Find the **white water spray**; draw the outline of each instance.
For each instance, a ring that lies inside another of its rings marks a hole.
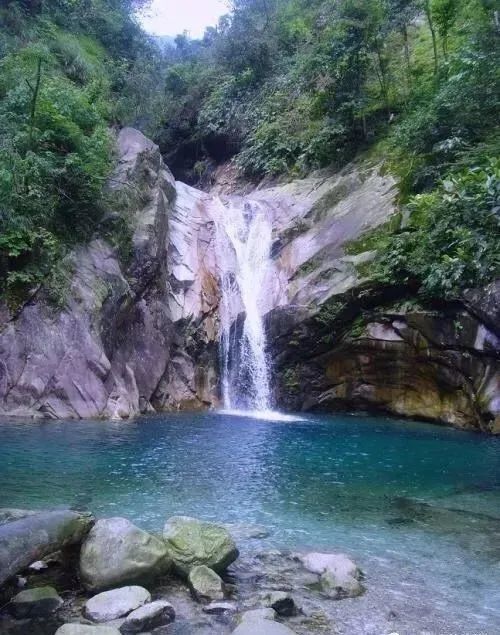
[[[225,409],[231,410],[270,411],[271,399],[268,362],[266,354],[266,338],[262,313],[263,301],[265,297],[265,278],[269,267],[272,236],[271,224],[265,209],[255,202],[240,203],[235,201],[227,206],[220,203],[217,224],[217,259],[220,272],[221,288],[221,330],[222,390]]]

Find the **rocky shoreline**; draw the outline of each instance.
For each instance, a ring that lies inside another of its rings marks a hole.
[[[266,535],[265,527],[244,525],[221,525],[183,516],[168,519],[160,536],[148,533],[124,518],[95,519],[91,514],[67,510],[37,512],[22,510],[0,509],[0,632],[9,635],[124,635],[135,633],[152,633],[156,635],[224,635],[283,635],[336,632],[321,603],[359,597],[365,592],[363,572],[347,555],[336,553],[296,553],[271,550],[240,554],[239,545]]]

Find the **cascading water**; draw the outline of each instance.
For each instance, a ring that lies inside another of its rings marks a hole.
[[[271,398],[268,360],[266,354],[266,337],[262,313],[263,301],[265,297],[265,279],[270,263],[272,232],[271,224],[265,209],[255,202],[244,202],[234,201],[226,206],[220,203],[217,223],[217,256],[221,285],[221,325],[222,387],[224,406],[227,410],[241,410],[267,412],[271,406]]]

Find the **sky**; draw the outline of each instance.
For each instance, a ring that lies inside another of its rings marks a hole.
[[[174,36],[186,30],[192,38],[197,38],[202,36],[206,27],[216,25],[220,16],[228,12],[227,0],[153,0],[150,7],[142,17],[141,21],[145,30],[152,34]]]

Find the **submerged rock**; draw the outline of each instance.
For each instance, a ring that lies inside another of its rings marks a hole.
[[[63,601],[54,588],[49,586],[39,587],[22,591],[12,598],[10,606],[12,614],[19,619],[39,617],[45,617],[50,615],[63,605]]]
[[[250,622],[264,620],[276,620],[277,615],[276,611],[272,608],[260,608],[247,611],[241,614],[240,619],[241,622]]]
[[[237,611],[237,607],[233,602],[211,602],[210,604],[203,607],[203,612],[208,614],[217,615],[222,615],[230,613],[234,613]]]
[[[119,630],[115,627],[107,626],[87,625],[75,623],[67,623],[62,626],[56,631],[55,635],[121,635]]]
[[[67,510],[44,512],[33,514],[0,526],[0,586],[8,579],[24,569],[34,562],[51,553],[79,544],[87,534],[94,523],[93,517],[89,514],[82,514]]]
[[[238,558],[239,552],[229,532],[224,527],[211,523],[202,521],[190,517],[180,516],[170,518],[165,525],[163,534],[167,544],[169,554],[173,561],[175,569],[180,575],[187,577],[191,569],[199,565],[205,565],[216,572],[221,573]]]
[[[261,620],[247,620],[242,622],[232,633],[232,635],[294,635],[294,631],[282,624],[268,619],[263,619]]]
[[[20,509],[14,508],[0,508],[0,526],[5,524],[11,522],[36,514],[37,512],[29,510]]]
[[[307,570],[320,576],[320,585],[323,592],[333,599],[340,599],[346,597],[355,597],[363,593],[364,589],[360,581],[362,577],[362,573],[355,563],[344,554],[322,553],[312,553],[298,556],[298,558]]]
[[[151,595],[147,590],[139,586],[129,586],[101,593],[88,600],[84,608],[84,613],[85,617],[95,622],[106,622],[124,617],[145,604],[151,600]]]
[[[298,608],[292,596],[288,593],[281,591],[273,591],[264,596],[263,601],[266,606],[273,609],[277,614],[283,617],[288,617],[296,615],[298,612]]]
[[[214,600],[222,600],[224,597],[224,583],[217,573],[205,565],[201,565],[193,568],[189,573],[188,580],[190,588],[195,599],[199,602],[210,602]]]
[[[133,634],[152,630],[170,623],[174,621],[175,617],[175,609],[169,602],[160,600],[143,605],[130,613],[126,618],[120,628],[121,633],[126,634]]]
[[[80,558],[80,571],[82,581],[86,588],[94,590],[104,589],[123,584],[150,580],[169,571],[171,567],[171,561],[165,543],[159,539],[137,527],[124,518],[112,518],[98,521],[87,537],[82,547]]]

